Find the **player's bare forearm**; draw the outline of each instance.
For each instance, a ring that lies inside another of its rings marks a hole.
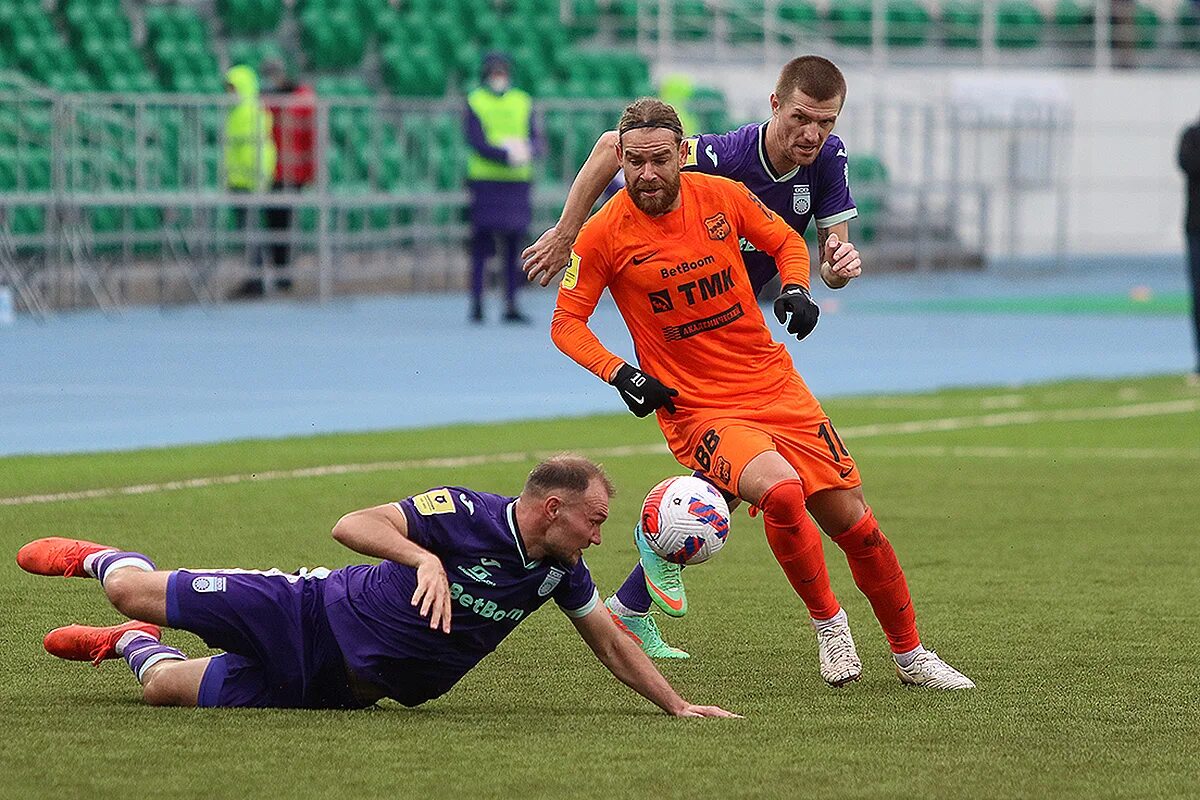
[[[670,715],[679,715],[689,704],[679,696],[640,648],[622,632],[614,624],[605,608],[598,606],[584,618],[572,620],[581,636],[604,666],[619,680]]]
[[[616,132],[608,131],[599,138],[590,155],[573,182],[558,222],[522,252],[523,268],[529,281],[537,280],[545,287],[568,264],[571,248],[591,209],[619,168],[615,150]]]
[[[411,602],[423,617],[429,617],[431,627],[449,633],[451,628],[451,600],[448,580],[439,557],[407,538],[407,521],[402,511],[392,503],[355,511],[343,516],[334,526],[332,535],[338,542],[359,554],[393,561],[416,569],[416,586]]]
[[[817,234],[819,257],[819,273],[824,283],[831,289],[840,289],[861,274],[861,259],[856,247],[849,240],[849,227],[847,222],[841,222],[826,228],[818,227]]]
[[[427,557],[434,555],[407,538],[407,522],[403,512],[393,504],[388,504],[355,511],[345,515],[335,524],[332,534],[336,541],[357,553],[375,558],[386,559],[417,568]]]

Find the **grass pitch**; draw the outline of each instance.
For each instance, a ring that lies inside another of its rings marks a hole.
[[[686,619],[661,623],[668,640],[691,651],[692,661],[662,666],[685,697],[742,712],[745,721],[671,720],[610,678],[552,605],[535,615],[447,696],[413,711],[388,702],[363,713],[156,709],[140,706],[134,681],[120,661],[96,669],[52,659],[40,649],[44,632],[71,621],[108,625],[119,620],[92,582],[41,579],[21,573],[10,556],[27,540],[46,535],[79,535],[147,552],[163,566],[331,567],[359,561],[327,535],[340,513],[449,483],[514,494],[537,452],[571,449],[600,455],[620,489],[602,547],[586,556],[603,593],[615,589],[635,557],[629,533],[642,494],[663,476],[680,472],[652,423],[622,415],[563,421],[241,443],[112,454],[0,459],[0,593],[0,797],[113,797],[132,789],[156,797],[462,797],[1166,797],[1195,796],[1200,676],[1197,527],[1200,510],[1200,395],[1172,377],[838,400],[825,405],[864,474],[866,494],[906,568],[924,640],[978,682],[977,691],[949,694],[902,689],[891,670],[886,645],[836,546],[826,545],[835,589],[848,609],[864,663],[863,681],[837,691],[817,675],[812,630],[761,536],[761,522],[737,511],[729,544],[713,563],[687,572],[692,609]],[[171,631],[166,640],[197,656],[206,652],[195,636]],[[301,470],[350,464],[352,471]]]

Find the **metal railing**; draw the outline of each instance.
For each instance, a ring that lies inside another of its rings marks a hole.
[[[616,17],[612,7],[601,17],[601,36],[635,44],[641,52],[662,62],[762,63],[774,69],[798,53],[818,52],[843,65],[1033,66],[1046,67],[1193,69],[1200,65],[1200,8],[1119,0],[1059,4],[1044,2],[1013,3],[1002,0],[980,0],[976,3],[941,0],[843,2],[838,0],[637,0],[634,17]],[[574,16],[572,0],[561,0],[562,17],[569,22]]]
[[[466,156],[460,100],[414,102],[385,98],[317,98],[314,110],[316,173],[310,186],[279,191],[236,192],[224,188],[223,123],[229,102],[212,96],[57,94],[12,87],[0,90],[0,105],[19,123],[8,147],[0,149],[0,214],[0,282],[13,286],[19,308],[39,316],[53,309],[92,305],[111,311],[129,303],[210,303],[243,278],[258,274],[273,245],[288,244],[298,291],[325,299],[337,293],[375,288],[435,290],[462,286],[467,273],[464,175]],[[854,159],[874,157],[884,169],[851,187],[863,216],[854,223],[864,244],[898,266],[921,269],[982,264],[993,244],[996,204],[1018,204],[1030,194],[1058,192],[1062,144],[1070,119],[1060,112],[1028,106],[1013,114],[984,113],[969,107],[882,101],[850,107],[839,125],[854,132]],[[535,189],[534,235],[557,218],[569,184],[600,133],[612,127],[625,101],[574,99],[538,103],[542,129],[555,135]],[[257,212],[268,208],[290,208],[294,222],[287,230],[266,230]],[[246,209],[247,224],[237,226],[235,209]]]

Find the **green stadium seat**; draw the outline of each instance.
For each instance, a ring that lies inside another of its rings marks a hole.
[[[919,47],[927,44],[931,33],[931,16],[925,5],[917,0],[888,0],[885,17],[887,26],[886,39],[889,45],[895,47]]]
[[[950,48],[979,48],[981,41],[982,15],[982,6],[979,0],[951,0],[943,5],[941,15],[942,44]]]
[[[1041,42],[1044,29],[1044,21],[1040,11],[1033,3],[1026,0],[1003,0],[997,5],[995,43],[997,47],[1007,49],[1020,49],[1036,47]]]
[[[1063,45],[1075,47],[1093,46],[1094,10],[1092,4],[1082,2],[1082,0],[1060,0],[1054,7],[1052,20],[1055,41]]]
[[[1138,49],[1152,49],[1157,46],[1161,24],[1161,20],[1153,8],[1144,3],[1137,3],[1134,9],[1132,22],[1134,39],[1133,44]]]
[[[762,44],[765,40],[765,33],[763,24],[765,9],[764,0],[733,0],[725,9],[729,42],[736,44]]]
[[[872,41],[872,22],[873,12],[871,3],[867,0],[844,0],[830,6],[827,17],[831,37],[836,43],[846,46],[870,46]]]
[[[1176,18],[1180,47],[1187,50],[1200,50],[1200,9],[1189,0],[1185,0],[1180,6]]]
[[[802,43],[810,40],[816,36],[820,22],[820,15],[815,5],[807,0],[797,0],[797,2],[782,3],[778,6],[777,19],[780,26],[779,41],[786,44],[793,44]]]
[[[852,223],[856,240],[866,242],[873,241],[877,233],[878,220],[884,208],[889,174],[883,162],[875,156],[864,154],[859,154],[848,160],[848,179],[860,215]]]
[[[672,22],[676,39],[685,42],[702,40],[710,37],[712,30],[712,16],[709,12],[703,0],[674,0]]]
[[[572,38],[578,40],[593,37],[598,33],[601,14],[600,7],[598,0],[572,0],[570,8],[572,14],[567,30]],[[539,19],[549,19],[546,17],[539,17]]]

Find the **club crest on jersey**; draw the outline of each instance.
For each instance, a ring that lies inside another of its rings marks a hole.
[[[565,575],[565,571],[557,567],[551,567],[546,577],[538,589],[537,593],[539,597],[546,597],[555,589]]]
[[[732,230],[723,212],[718,213],[704,220],[710,239],[717,240],[723,240],[729,236]]]
[[[809,185],[793,185],[793,211],[797,214],[805,214],[809,212],[811,208],[811,193]]]
[[[193,579],[192,584],[193,591],[199,593],[213,593],[226,591],[226,578],[223,576],[201,576]]]

